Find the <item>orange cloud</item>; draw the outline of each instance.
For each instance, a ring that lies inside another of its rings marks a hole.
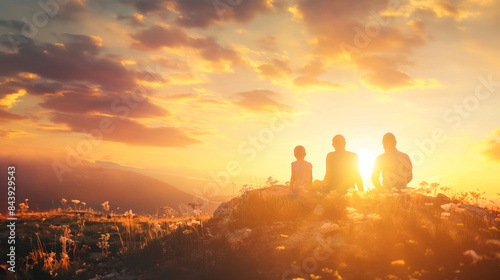
[[[149,127],[131,120],[118,117],[74,115],[63,113],[53,113],[51,120],[55,123],[67,125],[72,131],[80,133],[85,130],[90,133],[95,130],[101,130],[103,136],[103,140],[123,143],[128,145],[139,146],[174,147],[183,147],[199,143],[200,141],[189,136],[184,131],[174,127]],[[101,129],[103,122],[107,124]]]
[[[287,77],[291,75],[292,71],[292,70],[289,65],[289,61],[287,60],[272,59],[269,63],[266,63],[261,65],[257,67],[257,69],[263,77],[268,78],[276,78]]]
[[[166,27],[158,25],[154,25],[147,29],[137,33],[130,35],[133,40],[132,47],[143,51],[151,51],[159,49],[163,47],[172,48],[178,48],[187,47],[197,50],[198,54],[205,60],[215,64],[223,62],[229,62],[233,65],[242,65],[246,63],[243,60],[235,50],[222,47],[218,44],[214,38],[206,37],[208,38],[198,38],[192,37],[179,28]]]
[[[233,101],[234,104],[250,110],[259,111],[264,111],[269,110],[275,108],[289,108],[289,106],[275,100],[282,97],[281,95],[275,92],[268,90],[257,89],[252,91],[244,92],[240,92],[235,94],[237,100]]]
[[[24,131],[19,130],[7,129],[0,129],[0,137],[4,137],[9,138],[24,135],[29,134]]]
[[[18,120],[26,119],[27,117],[25,116],[14,114],[0,108],[0,122],[7,122],[11,121]]]
[[[156,55],[154,55],[150,57],[151,60],[157,63],[162,66],[164,66],[168,68],[179,70],[183,70],[187,71],[191,69],[190,68],[186,61],[181,61],[162,56]]]
[[[339,89],[344,87],[338,83],[334,83],[327,81],[322,81],[318,79],[318,75],[319,76],[326,72],[325,66],[323,62],[318,59],[314,59],[305,64],[298,72],[303,75],[294,79],[293,83],[297,86],[302,87],[328,88],[332,88]]]
[[[53,93],[64,86],[78,82],[87,82],[98,85],[103,89],[115,91],[124,90],[131,90],[137,85],[136,81],[142,73],[131,71],[121,64],[121,60],[117,60],[110,56],[99,56],[103,48],[102,41],[99,37],[74,34],[64,34],[65,44],[59,44],[39,43],[27,38],[25,43],[20,45],[18,52],[0,52],[0,65],[10,65],[0,68],[0,76],[17,78],[17,82],[12,82],[0,85],[1,87],[8,86],[18,89],[24,87],[29,94],[33,89],[36,94]],[[20,73],[28,73],[35,74],[43,80],[25,78],[17,75]],[[11,45],[10,41],[5,37],[0,37],[0,43]]]
[[[493,133],[492,137],[485,142],[485,148],[482,153],[484,156],[491,160],[500,162],[500,129],[496,129]]]
[[[167,110],[160,106],[154,104],[146,97],[139,102],[135,101],[132,96],[128,95],[95,93],[70,92],[66,92],[59,95],[47,96],[40,106],[47,109],[51,109],[55,111],[60,112],[79,114],[105,114],[119,116],[124,116],[134,118],[149,118],[170,116],[170,114]]]
[[[263,36],[259,38],[258,38],[256,42],[258,47],[264,50],[269,51],[274,51],[277,49],[276,44],[276,38],[277,37],[268,35],[269,36]]]
[[[191,28],[205,28],[213,24],[219,24],[225,21],[229,20],[241,23],[245,23],[253,19],[257,14],[261,13],[272,12],[276,9],[282,9],[283,5],[282,1],[255,0],[247,1],[224,1],[202,0],[150,0],[146,1],[142,0],[121,0],[121,2],[134,6],[139,13],[148,15],[165,16],[169,11],[178,15],[174,20],[179,26]]]
[[[131,25],[138,26],[143,26],[144,24],[144,17],[143,15],[138,13],[133,13],[135,14],[127,15],[118,15],[114,17],[118,20],[124,20],[128,21]]]
[[[352,1],[330,0],[299,0],[297,9],[308,29],[316,38],[310,41],[317,47],[317,54],[335,59],[341,56],[346,55],[352,65],[360,69],[368,70],[359,78],[363,83],[373,89],[384,90],[413,86],[418,83],[413,77],[402,71],[403,67],[408,66],[406,57],[411,53],[412,49],[425,44],[422,32],[423,24],[415,21],[412,29],[407,26],[400,27],[388,17],[381,16],[380,12],[394,8],[394,3],[382,0],[366,0]],[[317,75],[305,75],[294,83],[299,84],[326,85],[317,79]],[[372,61],[374,56],[383,58],[367,64],[367,59]],[[391,64],[386,63],[385,57],[390,57]],[[392,82],[387,75],[396,75]]]

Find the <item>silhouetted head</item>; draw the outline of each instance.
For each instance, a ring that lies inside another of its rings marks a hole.
[[[396,148],[396,144],[397,142],[395,136],[391,133],[386,133],[383,137],[382,143],[385,150],[391,149],[395,149]]]
[[[299,145],[294,148],[294,156],[299,160],[303,160],[305,158],[306,154],[305,148],[304,147]]]
[[[334,136],[332,140],[332,145],[335,149],[336,150],[345,150],[346,142],[345,137],[339,134],[335,136]]]

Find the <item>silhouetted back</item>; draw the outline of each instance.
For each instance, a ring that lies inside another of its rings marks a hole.
[[[293,185],[291,185],[292,189],[294,187],[300,186],[308,188],[310,188],[312,184],[312,164],[304,160],[297,160],[297,161],[291,163],[293,178]]]
[[[411,181],[412,177],[412,166],[411,161],[408,155],[399,151],[396,149],[386,151],[382,154],[377,157],[375,162],[372,176],[378,180],[378,177],[381,172],[382,176],[382,185],[384,189],[391,189],[393,188],[402,189],[407,187],[407,183]]]
[[[356,178],[359,174],[359,158],[355,153],[343,150],[339,151],[330,152],[327,156],[326,161],[326,171],[324,180],[326,187],[328,191],[336,190],[341,193],[346,193],[349,188],[355,188]]]

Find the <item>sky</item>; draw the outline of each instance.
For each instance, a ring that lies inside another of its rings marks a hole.
[[[500,0],[417,1],[360,0],[356,1],[326,0],[44,0],[38,1],[20,0],[2,2],[0,12],[0,139],[2,153],[29,157],[44,153],[59,157],[52,168],[60,180],[83,160],[151,172],[190,192],[210,194],[229,194],[244,184],[262,185],[270,175],[283,183],[289,180],[294,146],[303,145],[307,152],[306,160],[312,163],[314,179],[323,180],[326,154],[332,150],[331,140],[337,133],[345,136],[348,150],[358,153],[365,186],[374,188],[369,178],[375,157],[383,152],[381,141],[385,132],[391,132],[397,137],[398,149],[412,157],[414,178],[410,185],[416,187],[420,181],[436,182],[459,191],[478,190],[491,199],[498,198],[500,173]],[[178,178],[189,178],[204,183],[195,189]]]

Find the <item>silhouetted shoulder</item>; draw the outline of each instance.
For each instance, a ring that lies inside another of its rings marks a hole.
[[[349,155],[349,156],[357,159],[358,157],[358,155],[356,153],[348,151],[345,152]]]
[[[400,152],[401,156],[405,158],[407,160],[411,162],[411,159],[410,158],[406,153]]]

